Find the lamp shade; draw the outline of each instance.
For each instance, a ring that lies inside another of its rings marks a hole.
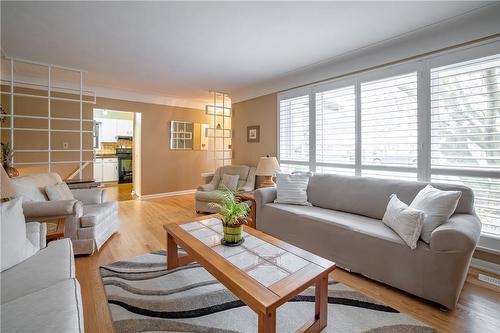
[[[276,157],[271,157],[267,156],[265,157],[261,157],[256,170],[256,175],[261,176],[273,176],[275,172],[279,170],[279,165],[278,161]]]
[[[3,167],[0,167],[0,199],[5,199],[13,197],[15,195],[15,191],[14,188],[11,183],[10,179],[7,174]]]

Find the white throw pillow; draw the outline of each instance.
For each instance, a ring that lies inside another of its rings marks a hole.
[[[74,197],[71,191],[66,183],[60,183],[48,186],[45,187],[45,191],[50,201],[69,200],[74,200]]]
[[[26,232],[26,224],[22,208],[22,198],[18,198],[1,203],[1,272],[23,261],[33,255],[37,250],[35,246],[27,239]]]
[[[410,207],[423,211],[425,214],[422,230],[420,237],[425,243],[430,243],[431,233],[439,226],[448,220],[455,210],[462,193],[461,191],[444,191],[437,189],[430,185],[428,185],[420,191],[411,203]]]
[[[392,194],[384,215],[382,221],[386,225],[396,232],[412,250],[416,248],[418,240],[420,236],[424,218],[424,212],[410,207],[406,204],[398,199],[397,195]]]
[[[313,206],[308,201],[307,193],[307,189],[311,173],[296,173],[292,174],[280,173],[276,173],[277,197],[274,202],[276,203],[289,204],[301,205],[308,206]]]
[[[222,180],[221,181],[219,185],[219,190],[223,190],[226,188],[234,192],[236,191],[238,187],[239,175],[235,175],[223,174]]]

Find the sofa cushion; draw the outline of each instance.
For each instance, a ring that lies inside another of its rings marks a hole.
[[[75,199],[71,191],[66,183],[57,183],[59,184],[50,185],[45,187],[45,190],[46,194],[50,201],[69,200],[73,200]]]
[[[420,190],[428,184],[423,182],[382,179],[367,177],[359,177],[327,174],[315,174],[309,179],[308,194],[308,201],[315,206],[352,213],[378,219],[382,219],[386,208],[392,194],[396,194],[401,201],[409,203],[413,200]],[[455,213],[464,213],[468,214],[473,213],[474,196],[472,190],[465,186],[450,184],[435,184],[431,184],[438,189],[449,191],[448,190],[462,191],[462,195],[458,203]]]
[[[48,287],[58,282],[75,277],[75,271],[72,245],[70,240],[66,238],[48,243],[48,246],[21,263],[3,272],[1,276],[2,281],[1,288],[1,302],[4,303],[31,293]]]
[[[219,202],[223,194],[223,192],[218,190],[213,190],[215,191],[210,191],[206,192],[202,191],[196,191],[195,196],[196,200],[210,202]]]
[[[308,184],[311,174],[309,173],[296,173],[292,174],[282,173],[277,172],[276,175],[276,181],[277,185],[276,188],[277,195],[274,203],[291,204],[308,206],[312,206],[308,201],[307,194],[307,190]]]
[[[106,202],[99,204],[91,205],[87,205],[83,206],[83,214],[80,219],[80,223],[82,227],[93,227],[100,223],[110,216],[116,213],[117,209],[117,202]]]
[[[396,232],[412,250],[416,248],[421,231],[424,217],[424,212],[410,207],[405,203],[399,200],[396,195],[392,195],[383,218],[382,222]]]
[[[3,304],[1,306],[2,317],[1,326],[1,332],[43,332],[66,333],[79,333],[84,331],[80,286],[76,279],[67,279],[49,287]]]
[[[421,235],[421,239],[427,243],[430,243],[431,235],[432,231],[448,220],[455,210],[462,192],[458,191],[441,191],[428,184],[425,188],[420,191],[411,203],[409,207],[423,211],[425,213]]]
[[[26,223],[22,208],[22,198],[16,198],[12,200],[0,203],[0,214],[1,228],[0,232],[1,236],[1,271],[11,268],[11,267],[20,263],[28,258],[38,251],[34,244],[27,238],[26,229]]]
[[[331,210],[318,207],[299,206],[295,205],[279,204],[271,203],[273,204],[266,204],[266,209],[270,208],[278,211],[291,213],[297,215],[301,218],[306,220],[310,220],[311,223],[319,222],[325,224],[345,229],[400,244],[406,247],[406,245],[400,237],[395,232],[385,225],[379,220],[349,213]]]

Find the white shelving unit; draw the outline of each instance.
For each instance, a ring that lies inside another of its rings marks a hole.
[[[208,146],[208,159],[213,160],[215,169],[222,166],[231,164],[232,156],[232,133],[231,120],[232,114],[231,101],[229,97],[226,93],[216,92],[212,92],[213,96],[213,103],[205,106],[205,113],[211,117],[210,126],[207,130],[208,131],[207,135],[209,143]]]
[[[93,133],[93,130],[85,130],[83,125],[85,121],[94,123],[92,119],[83,119],[83,107],[84,103],[96,104],[96,93],[83,89],[83,75],[86,71],[78,69],[10,57],[2,55],[1,61],[2,69],[1,82],[2,88],[1,95],[6,95],[10,97],[9,114],[3,116],[10,120],[10,134],[10,144],[13,151],[13,166],[46,164],[50,173],[52,164],[79,164],[79,169],[77,173],[81,180],[83,168],[94,160],[84,159],[84,152],[93,152],[93,149],[83,149],[83,133]],[[20,131],[47,132],[48,149],[21,149],[16,147],[15,133]],[[45,100],[47,101],[47,116],[16,114],[16,97],[22,97]],[[74,133],[79,133],[79,149],[52,149],[52,134],[57,132]],[[51,111],[52,101],[63,101],[69,103],[76,103],[79,107],[79,117],[53,117]],[[16,153],[47,153],[47,160],[34,162],[16,162]],[[15,127],[16,119],[35,120],[47,120],[47,128],[25,127]],[[51,154],[59,152],[79,152],[79,158],[75,160],[54,161]],[[52,120],[78,122],[78,129],[57,129],[52,126]],[[72,78],[73,82],[69,81],[65,86],[64,79],[54,80],[55,74],[61,78]],[[28,92],[17,92],[16,90],[23,90]]]

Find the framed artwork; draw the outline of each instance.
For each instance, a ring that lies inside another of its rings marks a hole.
[[[256,126],[247,126],[247,142],[253,142],[258,143],[260,140],[260,126],[258,125]]]

